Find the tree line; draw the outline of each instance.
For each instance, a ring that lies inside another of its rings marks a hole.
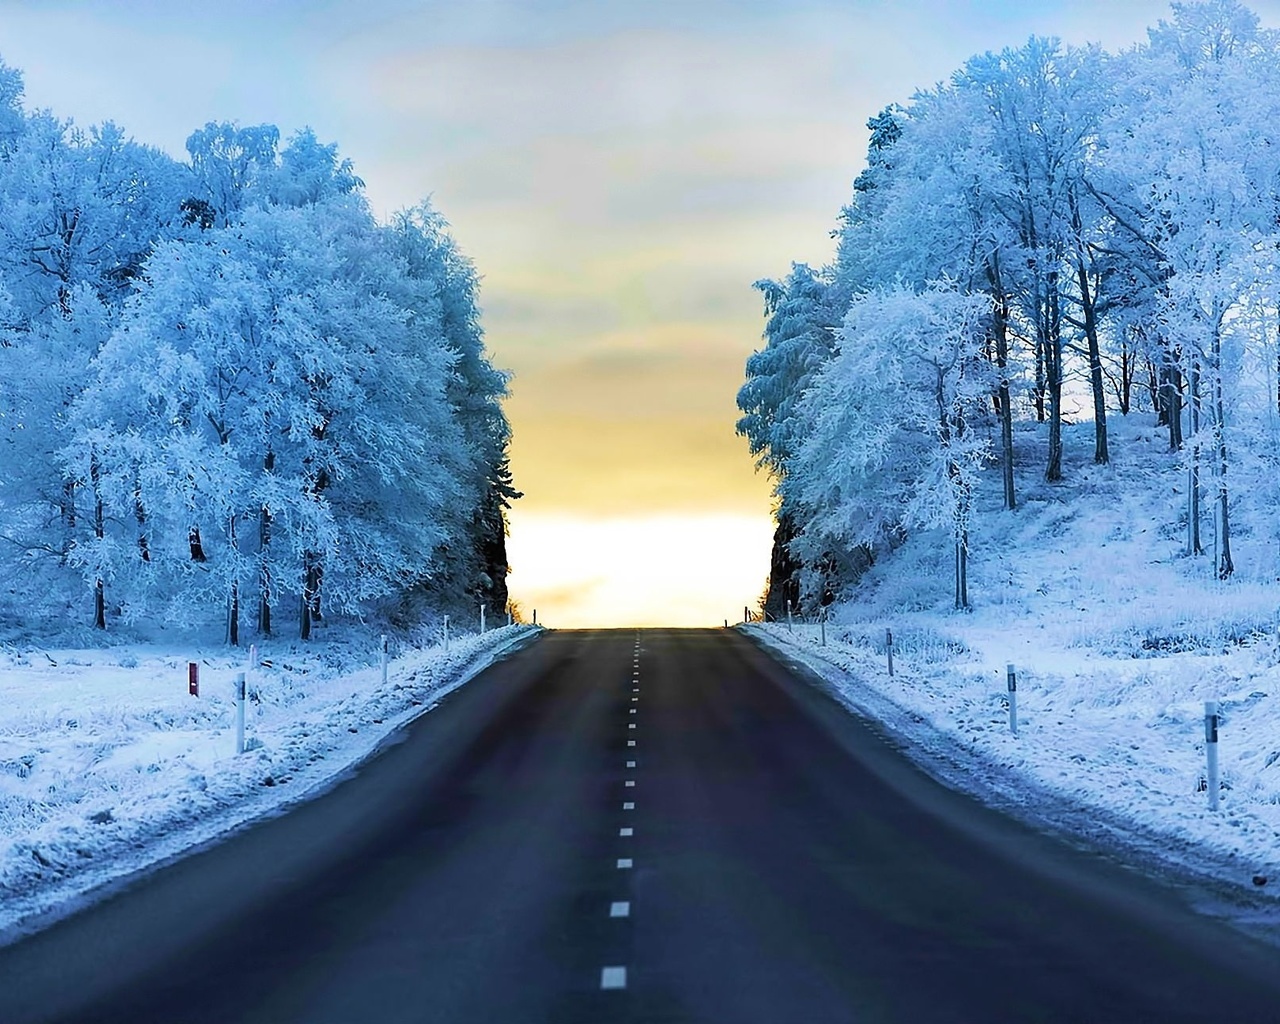
[[[1203,518],[1214,517],[1216,577],[1232,576],[1232,468],[1274,463],[1280,407],[1280,36],[1235,0],[1175,4],[1141,44],[1118,54],[1044,38],[971,58],[948,80],[872,117],[867,161],[833,232],[837,255],[820,270],[796,263],[786,279],[757,282],[765,301],[765,346],[748,359],[738,429],[777,484],[777,533],[765,611],[777,616],[789,601],[815,609],[849,588],[872,562],[914,530],[943,527],[954,549],[956,607],[968,607],[967,564],[976,475],[987,463],[999,464],[1006,509],[1019,505],[1014,421],[1039,423],[1038,469],[1050,483],[1063,479],[1063,411],[1075,400],[1093,417],[1093,461],[1104,465],[1112,456],[1107,417],[1143,408],[1154,413],[1187,477],[1184,525],[1188,555],[1204,553]]]
[[[323,614],[406,618],[466,600],[506,607],[505,509],[515,496],[507,459],[509,427],[501,406],[509,379],[486,356],[477,300],[477,275],[438,213],[426,202],[380,223],[372,214],[351,163],[305,128],[283,141],[277,127],[211,123],[190,134],[185,162],[134,141],[110,123],[83,130],[44,111],[25,111],[21,73],[0,63],[0,568],[25,588],[61,595],[100,629],[114,621],[153,620],[189,624],[225,617],[228,640],[236,644],[247,624],[270,635],[287,613],[304,640]]]

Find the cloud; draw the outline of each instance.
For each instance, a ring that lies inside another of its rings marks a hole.
[[[739,354],[701,345],[693,332],[681,350],[616,345],[575,360],[540,367],[517,379],[510,407],[513,420],[522,426],[513,438],[512,459],[519,487],[527,494],[516,506],[534,511],[602,515],[714,512],[766,514],[771,502],[769,479],[754,472],[745,440],[733,432],[738,413],[733,399],[744,375]]]

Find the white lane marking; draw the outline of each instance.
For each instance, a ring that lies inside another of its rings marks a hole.
[[[627,742],[627,746],[630,747],[635,747],[636,745],[636,741],[634,740],[628,740]]]
[[[626,780],[624,784],[626,788],[627,787],[635,787],[636,784],[634,780]]]
[[[636,729],[637,727],[636,723],[629,723],[628,728],[631,729]]]
[[[628,710],[630,714],[637,714],[637,709],[633,708]]]
[[[618,834],[622,837],[631,837],[634,833],[634,829],[631,827],[621,827]]]
[[[630,916],[630,903],[626,901],[611,902],[609,917],[614,918],[625,918]]]
[[[628,801],[623,803],[622,808],[625,811],[635,810],[635,802]]]
[[[632,701],[634,702],[638,702],[638,697],[634,697],[633,695]]]
[[[627,768],[636,768],[638,763],[634,760],[629,760],[625,763]]]
[[[638,693],[640,692],[640,688],[638,687],[634,687],[633,689],[633,693]]]
[[[617,869],[623,870],[624,869],[629,869],[633,868],[633,858],[618,858],[616,863]]]
[[[602,968],[600,988],[603,990],[618,989],[625,989],[627,985],[627,970],[625,966],[607,966]]]

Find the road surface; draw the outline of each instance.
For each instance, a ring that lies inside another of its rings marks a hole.
[[[931,781],[864,724],[731,630],[555,632],[470,682],[329,794],[140,880],[106,901],[0,953],[0,1021],[180,1022],[546,1024],[700,1022],[728,1024],[1075,1022],[1280,1021],[1280,954],[1187,911],[1173,894],[1106,858],[1060,844]]]

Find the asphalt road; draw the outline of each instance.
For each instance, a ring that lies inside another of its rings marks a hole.
[[[1177,895],[1106,858],[1057,843],[934,783],[877,734],[732,631],[556,632],[486,672],[408,729],[397,743],[323,797],[153,874],[110,899],[0,953],[0,1021],[189,1022],[548,1024],[695,1022],[742,1024],[1077,1022],[1280,1021],[1280,954],[1182,908]]]

